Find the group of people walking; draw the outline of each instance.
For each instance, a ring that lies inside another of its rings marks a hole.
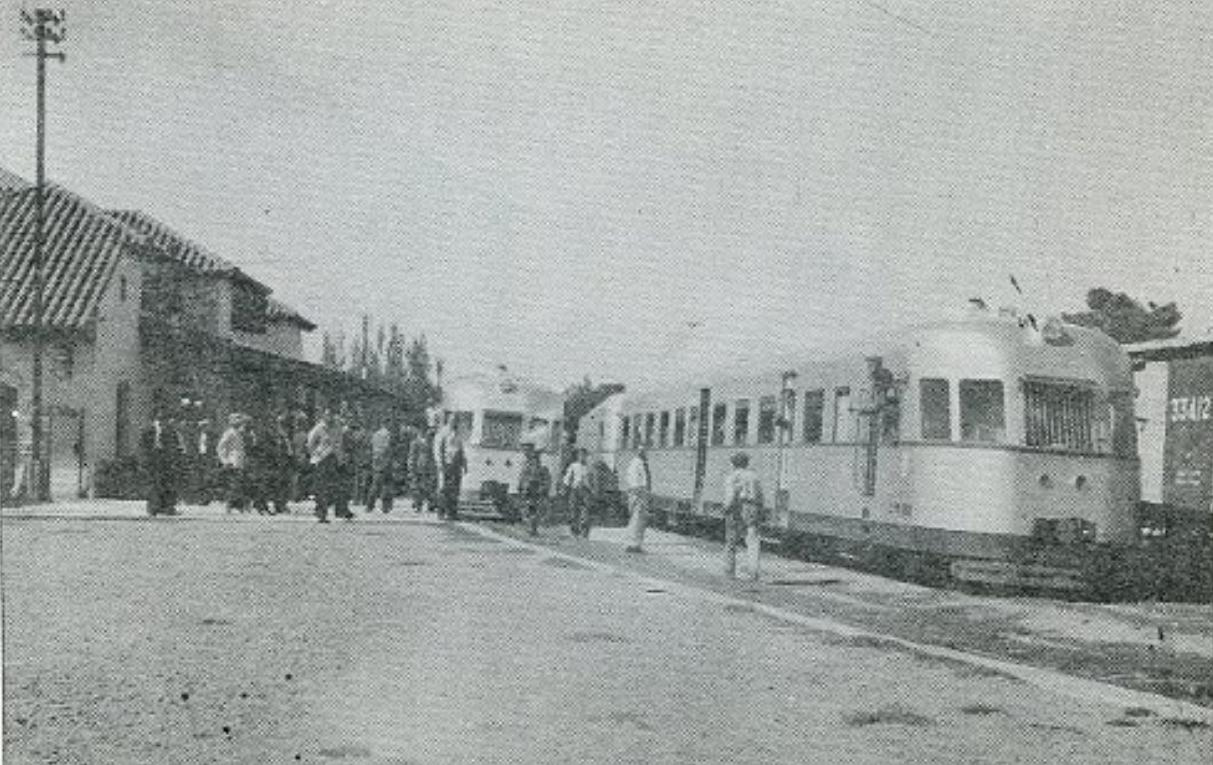
[[[443,519],[457,519],[461,483],[468,467],[462,437],[452,420],[417,430],[394,430],[385,422],[372,432],[351,423],[347,414],[325,409],[310,428],[303,413],[282,414],[260,427],[247,415],[233,412],[214,449],[228,512],[289,513],[288,501],[313,497],[316,520],[328,524],[330,511],[336,518],[353,519],[352,503],[391,512],[396,495],[407,493],[417,512],[433,512]],[[148,479],[147,506],[150,515],[174,514],[187,474],[202,469],[208,449],[206,431],[200,431],[197,444],[190,444],[181,425],[158,410],[141,439]],[[735,577],[737,551],[745,547],[747,575],[758,579],[764,500],[761,484],[745,453],[732,457],[733,468],[725,478],[723,497],[725,528],[724,573]],[[602,513],[615,474],[601,462],[591,465],[586,449],[577,449],[562,473],[558,489],[567,502],[570,530],[574,537],[588,538],[594,518]],[[639,448],[624,472],[624,488],[628,510],[627,553],[642,553],[652,496],[652,477],[646,448]],[[533,444],[525,444],[517,488],[523,518],[531,535],[538,535],[551,491],[551,477]]]

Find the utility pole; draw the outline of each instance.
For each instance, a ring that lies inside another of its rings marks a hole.
[[[66,57],[63,52],[47,52],[48,42],[57,46],[66,38],[65,11],[36,8],[32,10],[20,9],[23,36],[36,44],[36,51],[29,54],[35,57],[37,74],[36,97],[37,124],[36,131],[36,163],[34,253],[34,306],[32,389],[31,406],[32,413],[31,434],[32,455],[29,485],[31,496],[40,502],[49,499],[49,487],[43,455],[42,403],[44,336],[44,264],[45,102],[46,59],[52,58],[64,63]]]

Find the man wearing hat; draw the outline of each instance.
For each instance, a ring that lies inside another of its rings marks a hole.
[[[763,511],[763,491],[757,475],[749,466],[749,456],[744,453],[736,453],[731,460],[734,469],[725,477],[724,488],[725,541],[724,573],[730,578],[735,575],[737,549],[741,544],[741,536],[744,529],[748,576],[752,580],[757,581],[759,577],[760,529]]]
[[[229,415],[227,428],[222,435],[216,447],[216,453],[226,479],[228,511],[237,510],[245,513],[247,504],[245,471],[247,464],[247,455],[244,434],[247,417],[243,414],[234,412]]]

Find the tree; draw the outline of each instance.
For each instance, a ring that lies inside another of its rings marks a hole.
[[[333,369],[344,369],[346,362],[344,347],[344,337],[339,329],[335,337],[326,330],[323,334],[322,340],[321,365]]]
[[[441,392],[437,385],[431,378],[431,370],[432,364],[425,335],[422,334],[411,341],[403,353],[404,376],[400,387],[407,409],[419,416],[423,415],[426,409],[438,403],[441,398]]]
[[[565,391],[564,418],[566,430],[571,434],[575,434],[580,419],[597,405],[610,396],[623,391],[626,387],[622,384],[613,382],[595,385],[587,375],[581,382],[569,387]]]
[[[1064,320],[1074,324],[1100,329],[1121,344],[1174,337],[1181,330],[1177,326],[1183,315],[1174,302],[1160,305],[1147,301],[1146,308],[1125,293],[1114,293],[1102,286],[1088,291],[1086,300],[1089,311],[1063,315]]]

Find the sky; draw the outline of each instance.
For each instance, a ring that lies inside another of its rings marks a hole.
[[[237,264],[322,327],[356,333],[362,313],[425,336],[452,375],[508,365],[515,373],[560,387],[587,376],[631,383],[769,354],[804,355],[898,327],[954,317],[975,297],[1043,315],[1082,309],[1087,289],[1102,285],[1147,301],[1178,301],[1188,333],[1204,334],[1213,323],[1213,3],[890,0],[682,0],[678,3],[394,0],[333,2],[80,0],[68,3],[67,63],[49,63],[47,176],[107,208],[140,208]],[[0,166],[34,177],[34,66],[18,33],[18,2],[7,0],[0,36]]]

